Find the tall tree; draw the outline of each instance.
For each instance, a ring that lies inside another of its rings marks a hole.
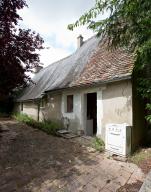
[[[42,46],[43,40],[40,35],[33,32],[29,29],[25,30],[19,28],[18,23],[22,18],[18,15],[18,10],[28,6],[24,0],[0,0],[0,101],[10,95],[13,90],[26,84],[31,78],[25,73],[31,71],[34,67],[38,65],[39,59],[39,55],[35,51],[43,48]]]
[[[134,56],[135,65],[134,70],[138,72],[139,76],[138,81],[138,89],[141,93],[142,97],[148,100],[147,108],[149,112],[147,118],[151,123],[151,62],[151,0],[96,0],[95,5],[87,12],[78,19],[75,23],[68,25],[68,29],[72,30],[80,25],[88,25],[88,28],[94,30],[98,36],[102,35],[107,37],[108,44],[110,48],[115,48],[121,46],[126,46],[131,52]],[[99,19],[103,13],[108,13],[108,17],[104,19]]]

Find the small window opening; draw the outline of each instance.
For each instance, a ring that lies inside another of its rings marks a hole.
[[[73,95],[68,95],[67,98],[67,112],[69,113],[73,112]]]

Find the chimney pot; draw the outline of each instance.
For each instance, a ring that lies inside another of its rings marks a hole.
[[[80,34],[77,38],[77,48],[80,48],[83,44],[83,36],[81,35]]]

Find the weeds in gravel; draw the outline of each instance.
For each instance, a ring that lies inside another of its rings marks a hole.
[[[104,142],[101,138],[95,137],[92,142],[92,147],[95,149],[97,149],[95,150],[101,152],[104,151],[105,147],[105,143]]]
[[[142,149],[144,148],[138,150],[131,156],[130,156],[128,160],[131,162],[132,162],[138,165],[143,161],[147,159],[151,158],[151,148],[146,149],[148,148],[144,149],[146,148]]]
[[[56,135],[58,130],[60,129],[61,126],[62,125],[57,122],[54,122],[49,120],[45,120],[41,122],[39,122],[35,120],[28,116],[29,115],[24,114],[16,113],[18,114],[14,114],[13,116],[17,121],[22,122],[34,128],[40,129],[41,130],[47,133],[47,134]]]

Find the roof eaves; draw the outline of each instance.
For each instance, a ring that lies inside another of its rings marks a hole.
[[[102,81],[99,81],[88,84],[83,84],[75,86],[68,87],[55,89],[51,90],[44,91],[46,92],[44,93],[42,94],[44,95],[51,92],[56,92],[70,89],[74,89],[86,87],[86,88],[89,87],[97,86],[102,85],[109,83],[112,83],[125,80],[129,80],[132,79],[132,74],[126,74],[126,75],[115,77],[115,78]],[[17,100],[17,102],[22,102],[29,101],[38,100],[42,98],[43,97],[41,97],[37,98],[24,100]]]
[[[63,88],[56,89],[50,90],[45,91],[45,93],[57,91],[60,91],[70,89],[77,88],[90,87],[99,85],[103,85],[108,83],[112,83],[125,80],[129,80],[132,79],[132,74],[128,73],[130,74],[128,74],[121,76],[116,77],[111,79],[100,81],[95,82],[87,84],[76,85],[74,86]]]

